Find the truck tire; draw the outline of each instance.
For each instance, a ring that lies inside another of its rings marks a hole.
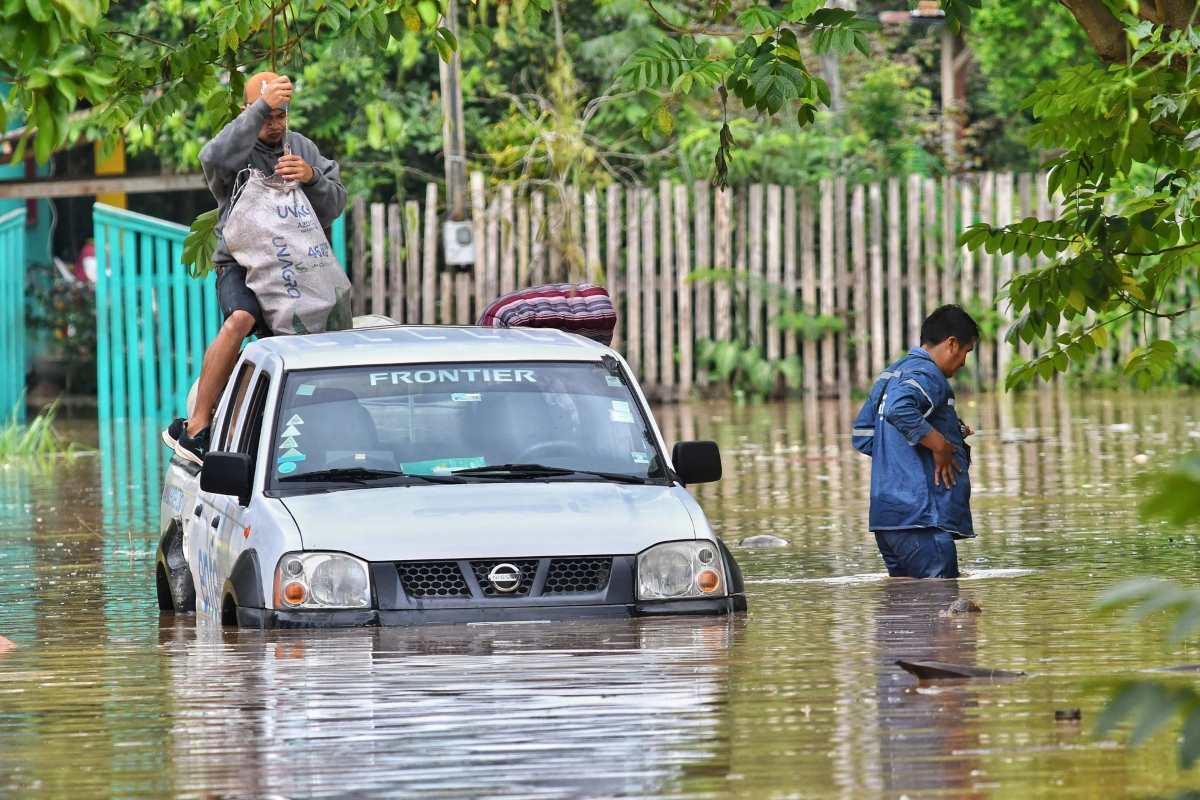
[[[160,610],[178,613],[194,613],[196,597],[191,571],[183,551],[182,534],[182,526],[178,518],[173,518],[160,540],[157,557],[156,578],[156,587]]]

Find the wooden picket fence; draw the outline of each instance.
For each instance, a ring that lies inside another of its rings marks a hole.
[[[1031,258],[973,253],[957,246],[958,232],[978,220],[1002,225],[1028,216],[1049,217],[1054,211],[1045,194],[1045,174],[982,173],[936,179],[915,175],[861,186],[830,178],[814,186],[753,185],[727,190],[662,181],[655,187],[614,185],[576,195],[503,184],[486,191],[483,175],[472,174],[471,220],[477,260],[465,269],[441,266],[438,187],[428,184],[424,201],[410,200],[402,206],[354,200],[352,262],[355,313],[381,313],[411,324],[472,324],[489,300],[520,287],[567,278],[564,267],[574,259],[570,279],[589,279],[606,285],[619,311],[616,342],[650,393],[662,399],[686,398],[705,378],[696,357],[700,340],[727,340],[745,335],[768,359],[800,357],[804,391],[836,396],[864,386],[891,360],[918,343],[922,318],[939,305],[950,302],[998,311],[999,335],[982,343],[974,367],[976,382],[987,387],[1003,380],[1013,349],[1000,344],[1012,319],[1005,303],[997,301],[1014,272],[1030,267]],[[780,327],[778,316],[787,304],[806,313],[845,320],[845,328],[807,339]],[[1128,355],[1141,333],[1130,326],[1113,340],[1109,364]],[[695,270],[731,270],[741,282],[688,279]]]

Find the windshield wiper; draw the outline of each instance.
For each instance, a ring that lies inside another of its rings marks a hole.
[[[454,470],[452,474],[458,476],[492,477],[506,479],[534,479],[542,477],[563,477],[575,475],[586,475],[616,482],[643,484],[647,481],[640,477],[626,474],[574,469],[535,464],[503,464],[489,466],[466,468]]]
[[[278,481],[343,482],[357,483],[365,486],[371,481],[398,478],[409,478],[432,483],[464,483],[462,479],[451,476],[439,476],[411,474],[396,470],[374,469],[354,467],[355,468],[337,468],[321,470],[280,477]]]
[[[388,478],[407,477],[403,471],[355,467],[351,468],[336,468],[320,470],[279,477],[278,482],[307,481],[340,481],[364,483],[368,481]]]

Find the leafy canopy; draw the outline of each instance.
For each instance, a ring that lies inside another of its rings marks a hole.
[[[31,141],[37,161],[45,162],[54,150],[82,134],[103,141],[130,129],[157,129],[183,109],[200,114],[199,125],[214,133],[240,110],[245,71],[292,58],[307,40],[332,30],[343,52],[379,50],[407,34],[417,33],[446,60],[458,46],[457,38],[439,22],[446,9],[444,0],[209,0],[164,2],[164,16],[169,15],[173,4],[186,27],[177,24],[170,37],[162,40],[144,32],[147,19],[104,0],[5,0],[0,6],[0,73],[7,75],[13,89],[0,107],[0,124],[11,115],[28,123],[13,153],[13,160],[22,160]],[[549,0],[531,0],[521,5],[530,16],[540,17]],[[197,98],[203,103],[200,111],[194,112]]]

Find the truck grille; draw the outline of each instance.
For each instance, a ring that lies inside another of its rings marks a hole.
[[[573,558],[569,559],[552,559],[543,591],[544,594],[560,594],[602,591],[608,583],[612,562],[612,558]]]
[[[455,561],[436,561],[434,562],[397,562],[396,567],[405,592],[411,597],[419,598],[442,597],[470,597],[471,593],[468,585]]]
[[[527,597],[532,587],[539,561],[535,560],[491,561],[472,561],[472,568],[477,581],[485,597]],[[489,581],[488,576],[493,568],[501,564],[510,564],[520,569],[521,575],[520,582],[516,590],[508,592],[501,592]]]
[[[613,561],[613,557],[571,557],[567,558],[492,559],[466,562],[452,561],[422,561],[394,562],[405,595],[415,599],[454,599],[469,598],[502,599],[592,593],[601,592],[608,587]],[[510,592],[499,591],[488,578],[490,572],[500,564],[509,564],[520,570],[521,576],[517,588]],[[548,561],[545,583],[534,593],[534,581],[542,561]],[[478,586],[478,595],[473,589],[464,573],[468,566]]]

